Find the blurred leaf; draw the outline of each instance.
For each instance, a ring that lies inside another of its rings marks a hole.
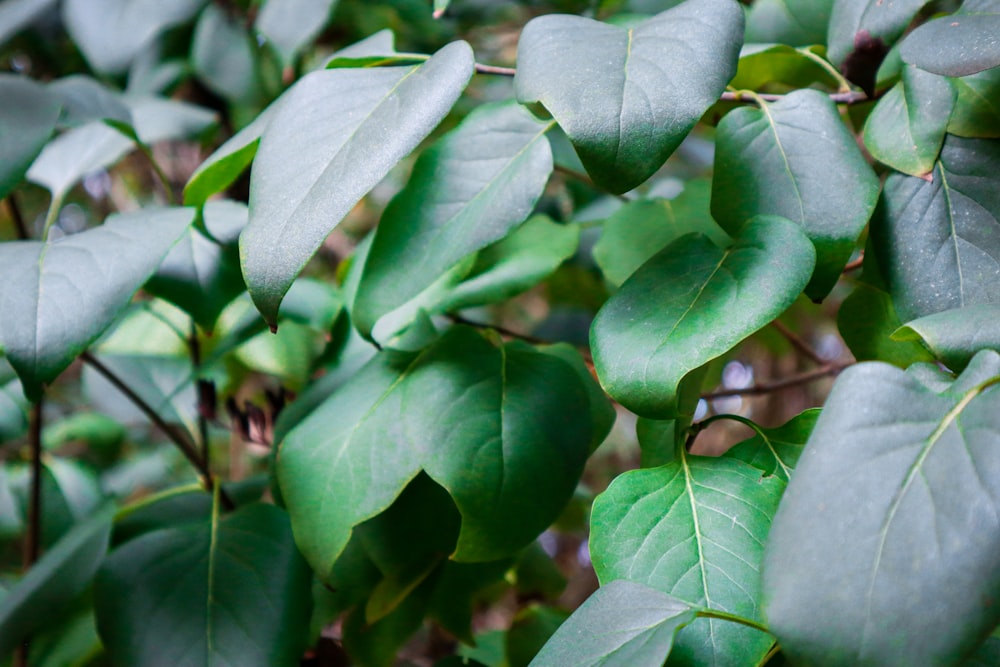
[[[214,4],[210,4],[202,12],[196,24],[191,44],[191,62],[195,72],[208,88],[225,99],[240,104],[253,104],[261,95],[257,59],[257,50],[247,29],[238,21]],[[289,13],[289,17],[295,18],[295,14]]]
[[[839,0],[832,3],[827,42],[829,58],[835,65],[851,68],[863,64],[865,73],[871,75],[874,82],[874,73],[884,56],[902,34],[913,18],[929,0],[897,0],[891,3],[880,0]],[[852,80],[859,80],[849,75]]]
[[[532,660],[568,617],[570,613],[560,609],[536,604],[532,604],[517,613],[506,636],[506,654],[508,667],[527,667]]]
[[[920,68],[936,74],[953,77],[968,76],[1000,65],[1000,40],[996,39],[1000,31],[1000,2],[996,0],[965,0],[959,10],[953,14],[934,19],[918,27],[904,39],[900,46],[900,54],[903,60]]]
[[[8,0],[0,3],[0,47],[16,35],[56,7],[58,0]]]
[[[0,73],[0,146],[0,153],[5,157],[0,164],[0,198],[5,197],[24,177],[30,166],[54,132],[61,108],[61,99],[33,81],[24,77]]]
[[[746,36],[746,43],[780,43],[792,46],[804,46],[826,43],[827,30],[834,0],[758,0],[751,5],[747,15]]]
[[[265,0],[255,20],[255,28],[277,52],[285,68],[293,65],[297,55],[321,33],[336,5],[338,0]]]
[[[83,75],[72,75],[55,80],[47,88],[61,100],[63,107],[60,123],[60,127],[73,127],[83,125],[92,121],[113,120],[130,126],[133,121],[131,112],[129,107],[118,92],[107,87],[91,77]]]
[[[118,450],[126,435],[125,428],[117,421],[105,415],[95,412],[78,412],[65,419],[47,425],[43,432],[42,442],[46,449],[55,449],[73,442],[83,442],[96,455],[108,459]]]

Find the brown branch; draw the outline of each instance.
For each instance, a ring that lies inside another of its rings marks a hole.
[[[851,105],[873,100],[864,92],[852,91],[850,92],[841,92],[828,94],[829,99],[836,104],[842,104]],[[749,96],[740,92],[726,91],[720,97],[720,101],[746,102],[753,100]],[[755,96],[764,101],[773,102],[782,100],[787,95],[781,94],[757,93]]]
[[[7,202],[16,231],[19,240],[27,240],[31,238],[19,207],[16,200],[13,191],[7,195]]]
[[[799,353],[817,364],[822,365],[827,361],[821,357],[811,346],[795,333],[778,320],[771,321],[771,324]]]
[[[735,396],[762,395],[810,383],[825,377],[835,376],[854,362],[847,363],[828,363],[821,367],[802,374],[767,383],[758,384],[747,388],[726,390],[702,394],[701,398],[708,400],[719,398]]]
[[[476,63],[475,68],[476,73],[483,74],[490,74],[511,77],[515,76],[516,70],[513,68],[488,65]]]

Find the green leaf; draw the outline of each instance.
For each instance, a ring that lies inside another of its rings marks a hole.
[[[823,49],[818,47],[812,49],[796,48],[783,44],[750,44],[742,49],[736,75],[730,83],[730,88],[750,90],[759,90],[770,84],[778,83],[789,86],[804,87],[817,83],[832,87],[838,87],[840,83],[827,68],[816,61],[823,58]],[[752,7],[750,16],[761,3],[755,3]]]
[[[306,418],[285,439],[278,454],[277,473],[300,548],[321,578],[326,578],[356,525],[386,509],[421,469],[448,491],[462,514],[462,528],[453,559],[468,561],[494,560],[516,553],[553,521],[573,493],[594,436],[587,385],[574,368],[562,360],[514,343],[496,347],[471,329],[456,326],[420,354],[383,351]]]
[[[738,460],[692,456],[680,447],[676,461],[657,468],[626,472],[614,480],[608,489],[595,500],[591,522],[591,553],[596,573],[603,584],[618,578],[644,584],[691,604],[761,620],[759,573],[768,529],[786,484],[777,476],[764,476],[760,470]],[[715,666],[755,664],[769,649],[774,639],[756,630],[719,619],[698,619],[678,635],[672,659],[695,665]]]
[[[1000,296],[993,286],[1000,277],[1000,199],[997,194],[1000,187],[1000,141],[964,139],[948,136],[930,181],[893,173],[887,178],[880,204],[873,221],[871,232],[879,264],[897,312],[903,322],[942,311],[980,303],[1000,304]]]
[[[778,428],[764,428],[754,425],[757,435],[730,448],[723,456],[743,461],[763,471],[768,475],[773,475],[787,482],[790,478],[808,438],[822,410],[815,408],[804,411]]]
[[[4,197],[22,180],[31,164],[54,132],[61,109],[60,99],[35,82],[23,77],[0,73],[0,153],[5,157],[0,163],[0,198]]]
[[[838,330],[854,357],[860,361],[883,361],[904,368],[918,361],[932,361],[932,356],[922,346],[914,342],[890,338],[891,334],[903,324],[896,313],[891,297],[884,289],[865,283],[860,283],[842,303],[837,315]]]
[[[552,124],[538,121],[520,105],[511,102],[479,107],[457,128],[419,157],[406,187],[390,203],[380,221],[366,261],[352,312],[353,321],[363,335],[370,335],[379,318],[404,305],[468,255],[504,237],[530,214],[552,171],[552,154],[545,134]]]
[[[214,4],[210,4],[200,15],[191,40],[191,63],[195,72],[208,88],[225,99],[238,104],[251,104],[261,96],[258,74],[257,48],[245,26]]]
[[[567,665],[578,667],[598,667],[618,665],[628,665],[632,667],[660,667],[671,650],[675,636],[679,629],[695,620],[695,610],[685,603],[651,588],[632,582],[620,580],[608,583],[588,598],[556,632],[531,663],[531,667],[556,667]]]
[[[0,47],[23,30],[41,18],[56,6],[58,0],[8,0],[0,4]]]
[[[134,121],[129,107],[118,92],[107,87],[91,77],[83,75],[71,75],[54,81],[48,85],[48,90],[56,94],[62,102],[63,110],[59,123],[61,127],[73,127],[97,120],[110,120],[129,125]]]
[[[1000,67],[995,67],[976,74],[951,80],[953,86],[957,91],[957,99],[948,122],[947,131],[958,136],[976,138],[1000,138]]]
[[[742,107],[728,113],[718,125],[711,211],[724,229],[735,235],[747,219],[759,214],[781,215],[799,224],[816,247],[816,271],[806,289],[807,295],[814,300],[823,299],[835,284],[874,208],[878,197],[879,181],[859,150],[856,141],[844,125],[835,106],[826,95],[814,90],[799,90],[774,103],[760,101],[760,108]]]
[[[591,339],[595,368],[606,391],[624,406],[643,417],[672,418],[675,392],[686,374],[725,352],[781,314],[796,298],[813,272],[814,248],[794,223],[774,216],[760,216],[748,222],[734,245],[723,251],[699,233],[681,237],[644,264],[600,310],[592,326]]]
[[[869,116],[864,127],[864,145],[874,158],[898,171],[917,177],[924,177],[932,171],[939,154],[956,97],[955,90],[949,80],[908,65],[903,70],[902,79],[880,100]]]
[[[314,72],[303,77],[290,94],[285,96],[264,131],[252,174],[250,198],[250,221],[240,239],[242,267],[249,291],[266,321],[275,328],[280,301],[300,271],[332,230],[357,203],[373,187],[439,123],[462,92],[473,71],[472,49],[464,41],[448,44],[422,66],[355,70],[338,69]],[[387,135],[385,127],[396,128]]]
[[[0,322],[0,342],[24,386],[26,395],[35,401],[40,394],[43,386],[51,382],[118,317],[136,291],[148,277],[191,222],[194,210],[147,208],[134,213],[112,216],[104,225],[52,242],[22,241],[0,244],[0,308],[6,315]]]
[[[45,449],[52,450],[74,442],[86,443],[88,453],[106,460],[113,457],[119,449],[126,435],[126,428],[116,420],[97,412],[79,412],[52,424],[44,429],[42,440]]]
[[[978,351],[987,349],[1000,350],[1000,333],[995,326],[1000,319],[1000,305],[988,304],[979,304],[940,312],[910,321],[893,334],[894,339],[904,341],[920,341],[932,352],[937,359],[953,370],[958,371],[964,369]]]
[[[612,214],[601,227],[601,235],[593,250],[594,258],[608,280],[619,286],[643,264],[670,243],[687,233],[702,232],[718,245],[727,245],[731,240],[712,219],[709,210],[710,181],[706,180],[694,180],[686,183],[683,191],[675,199],[643,199],[627,203]]]
[[[169,28],[188,21],[206,1],[204,0],[178,0],[166,3],[155,0],[66,0],[62,5],[62,16],[64,24],[74,42],[94,69],[105,74],[117,74],[126,70],[131,62],[158,35]]]
[[[124,544],[109,555],[95,581],[95,601],[100,635],[113,663],[132,666],[193,665],[297,666],[306,642],[310,608],[310,572],[294,547],[286,513],[272,505],[253,504],[220,518],[217,500],[210,520],[150,532]]]
[[[1000,3],[996,0],[966,0],[958,12],[932,20],[918,27],[904,39],[900,46],[900,54],[903,60],[920,68],[936,74],[953,77],[967,76],[981,71],[1000,66],[1000,41],[997,37],[1000,32]]]
[[[319,35],[325,26],[338,0],[266,0],[258,13],[254,26],[256,30],[278,54],[284,67],[289,67],[293,65],[298,54]]]
[[[515,85],[518,102],[543,105],[568,135],[594,183],[617,194],[633,189],[657,171],[718,97],[733,76],[743,33],[743,14],[738,4],[729,0],[689,0],[630,29],[575,16],[552,15],[535,18],[526,25],[519,39]]]
[[[1000,662],[1000,630],[995,630],[967,661],[962,663],[963,667],[992,667]]]
[[[0,600],[0,655],[7,656],[30,635],[46,626],[51,616],[63,608],[89,585],[107,551],[115,505],[108,503],[67,534],[34,565]]]
[[[839,66],[851,66],[851,60],[864,63],[870,70],[873,77],[880,62],[920,9],[926,4],[929,0],[897,0],[893,2],[885,2],[881,0],[840,0],[832,3],[827,42],[830,61]]]
[[[517,613],[505,638],[505,653],[510,667],[526,667],[569,616],[569,613],[561,609],[533,603]]]
[[[998,625],[1000,610],[987,602],[1000,594],[996,554],[1000,546],[997,518],[1000,513],[1000,451],[996,448],[1000,426],[1000,355],[983,351],[954,383],[936,390],[911,373],[881,363],[863,363],[846,370],[837,381],[774,518],[767,548],[763,576],[765,610],[770,626],[791,662],[821,666],[877,665],[884,666],[958,665]]]
[[[825,43],[831,10],[834,4],[834,0],[758,0],[750,6],[746,21],[746,42],[751,43],[769,43],[776,42],[793,46],[805,46]]]

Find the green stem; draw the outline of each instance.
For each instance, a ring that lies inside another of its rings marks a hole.
[[[775,642],[770,649],[757,664],[757,667],[764,667],[773,658],[780,653],[781,647],[779,643]]]
[[[827,60],[814,53],[807,47],[804,47],[795,49],[801,54],[814,62],[824,69],[828,74],[838,82],[838,92],[843,93],[848,93],[852,91],[851,83]]]
[[[140,152],[146,157],[163,189],[168,203],[171,207],[177,203],[171,183],[153,155],[150,147],[139,141],[135,141]]]
[[[764,625],[756,621],[744,617],[713,609],[704,609],[696,611],[697,617],[718,619],[732,622],[753,628],[769,635],[771,634],[769,629]]]
[[[41,237],[43,242],[48,240],[48,236],[50,229],[58,219],[65,195],[65,193],[54,193],[47,212]]]
[[[204,486],[200,483],[191,483],[170,488],[144,497],[139,500],[120,508],[116,513],[114,517],[115,522],[121,521],[135,512],[153,504],[172,497],[182,495],[204,491]]]

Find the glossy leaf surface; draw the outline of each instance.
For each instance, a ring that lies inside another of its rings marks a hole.
[[[1000,66],[1000,3],[995,0],[966,0],[959,11],[951,15],[938,18],[916,28],[900,45],[900,54],[903,60],[923,69],[941,75],[955,77],[965,76]]]
[[[269,325],[276,326],[279,303],[300,271],[329,233],[367,193],[441,121],[464,88],[473,70],[472,51],[465,42],[455,42],[443,48],[422,66],[352,70],[324,70],[305,75],[277,109],[262,136],[251,180],[250,221],[240,240],[242,266],[249,292]],[[396,131],[386,134],[384,127],[395,127]]]
[[[812,275],[815,254],[811,244],[794,223],[772,216],[761,216],[749,221],[732,247],[722,250],[702,235],[692,234],[679,238],[643,265],[601,309],[592,325],[591,338],[595,367],[606,391],[626,407],[642,416],[670,419],[678,385],[686,374],[720,355],[782,313],[795,299]]]
[[[732,0],[689,0],[630,29],[579,17],[563,15],[544,16],[528,22],[520,36],[515,84],[518,101],[528,104],[540,103],[557,121],[569,137],[594,182],[615,193],[625,192],[639,185],[659,169],[733,77],[743,30],[743,13]]]
[[[29,79],[2,73],[0,77],[0,145],[0,155],[5,156],[0,165],[0,198],[4,197],[21,181],[31,164],[54,132],[61,108],[60,99]]]

